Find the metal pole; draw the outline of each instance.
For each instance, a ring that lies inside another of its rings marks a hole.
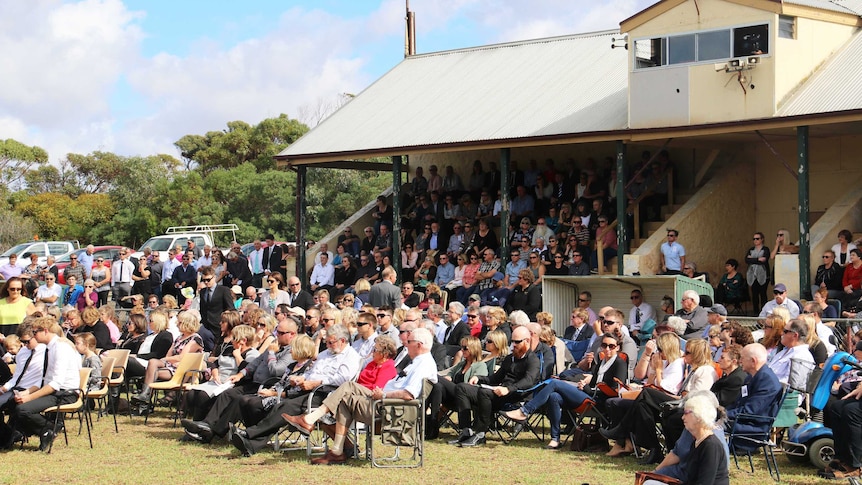
[[[307,202],[306,198],[307,166],[301,165],[296,168],[296,233],[297,249],[296,274],[300,280],[303,288],[307,288],[308,282],[308,277],[306,269],[306,239],[305,235]]]
[[[626,178],[625,164],[626,146],[622,140],[616,142],[616,168],[617,174],[616,195],[616,206],[618,223],[617,228],[618,245],[617,256],[618,275],[623,275],[624,271],[623,262],[624,256],[628,251],[628,236],[627,232],[628,228],[626,213],[627,202],[625,192],[625,186],[623,182]],[[636,206],[635,211],[638,210]]]
[[[508,188],[509,184],[511,152],[509,148],[501,148],[500,153],[501,187],[500,186],[501,194],[500,231],[499,230],[500,244],[500,255],[503,269],[509,260],[509,241],[508,232],[509,210],[509,192]]]
[[[400,208],[401,204],[400,199],[402,156],[392,156],[392,163],[393,187],[393,221],[391,229],[390,227],[392,238],[392,255],[391,259],[393,268],[396,270],[397,278],[397,284],[401,285],[401,273],[400,268],[402,267],[401,260],[400,237],[400,216],[401,212]]]
[[[810,207],[809,188],[809,133],[808,126],[799,126],[797,130],[798,186],[798,202],[800,241],[799,259],[799,270],[800,298],[811,299],[810,290],[810,236],[809,211]]]

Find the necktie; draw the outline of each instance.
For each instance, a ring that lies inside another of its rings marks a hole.
[[[16,380],[12,388],[17,388],[22,378],[26,372],[29,366],[35,352],[31,350],[31,352],[26,361],[23,367],[23,369]]]
[[[48,369],[48,349],[46,346],[44,356],[44,362],[42,375],[42,379],[40,387],[44,387],[45,383],[45,380]]]
[[[205,302],[208,303],[210,302],[212,297],[213,289],[209,288],[205,291]]]
[[[641,311],[638,309],[636,309],[636,324],[640,324],[641,322]]]

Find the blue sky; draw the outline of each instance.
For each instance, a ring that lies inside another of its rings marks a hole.
[[[243,2],[232,0],[0,0],[0,50],[11,75],[0,76],[0,136],[45,148],[55,163],[67,154],[106,150],[125,155],[178,154],[172,143],[184,135],[223,129],[228,121],[241,120],[252,123],[284,113],[312,125],[337,105],[341,93],[357,93],[403,59],[404,0],[256,0]],[[617,28],[620,21],[653,3],[647,0],[411,0],[417,23],[417,49],[420,53],[485,44]]]

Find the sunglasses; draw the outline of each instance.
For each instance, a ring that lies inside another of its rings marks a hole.
[[[31,340],[29,339],[20,339],[21,344],[25,346],[29,344]]]
[[[273,283],[278,281],[275,279],[268,279],[267,282],[269,283]]]
[[[291,334],[295,334],[295,332],[287,331],[280,331],[276,330],[277,335],[284,335]]]
[[[774,289],[773,294],[776,295],[784,294],[784,292],[780,291],[775,291]]]
[[[795,333],[797,333],[792,330],[788,329],[784,329],[783,332],[783,334]]]
[[[362,322],[360,321],[356,323],[357,327],[360,327],[371,324],[368,322]]]
[[[207,278],[202,278],[201,281],[205,283],[206,283],[213,280],[213,278],[211,277]]]
[[[384,318],[389,316],[390,315],[383,313],[379,313],[381,314],[376,314],[377,318]]]
[[[515,345],[520,344],[526,341],[528,339],[521,339],[519,340],[512,340],[511,343]]]
[[[493,344],[494,342],[492,340],[488,339],[483,342],[486,344]]]
[[[608,349],[612,350],[616,349],[617,345],[618,344],[609,344],[603,343],[599,346],[604,349]]]
[[[9,286],[8,291],[14,291],[18,292],[22,291],[22,288],[20,287],[10,287]]]

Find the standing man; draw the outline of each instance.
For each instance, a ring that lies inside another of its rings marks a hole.
[[[91,243],[90,245],[86,246],[85,251],[79,255],[79,264],[81,265],[85,275],[85,279],[90,278],[92,269],[94,262],[93,254],[95,249]]]
[[[660,250],[661,250],[660,259],[662,273],[668,275],[672,275],[681,274],[685,261],[685,250],[683,246],[677,242],[679,232],[674,229],[668,229],[667,234],[667,241],[662,244]]]
[[[211,266],[205,266],[201,268],[201,281],[204,285],[200,292],[200,304],[201,324],[208,329],[215,335],[220,335],[220,327],[221,315],[225,311],[234,309],[234,301],[230,289],[222,285],[217,285],[215,278],[215,269]]]
[[[268,275],[274,273],[281,272],[281,266],[283,255],[281,247],[276,244],[274,234],[266,234],[265,239],[267,246],[264,250],[265,273]],[[283,279],[287,274],[282,274]]]
[[[38,434],[40,438],[40,451],[49,451],[57,432],[52,423],[41,412],[52,406],[74,403],[78,398],[74,390],[80,388],[81,357],[76,350],[51,330],[56,324],[52,317],[39,317],[32,323],[33,335],[37,342],[46,345],[45,364],[42,385],[37,389],[21,391],[15,398],[16,405],[10,416],[9,424],[13,431],[13,438]]]
[[[191,264],[191,255],[187,253],[182,256],[180,266],[174,269],[171,281],[173,287],[180,307],[185,303],[186,298],[182,293],[183,288],[189,287],[195,289],[197,280],[197,274],[194,268]]]
[[[644,322],[651,319],[656,321],[656,316],[654,308],[649,304],[644,301],[643,292],[639,289],[631,290],[630,299],[633,305],[629,315],[628,324],[630,330],[630,334],[635,341],[639,343],[639,333]],[[650,336],[646,336],[647,340]]]
[[[168,257],[162,266],[161,287],[161,295],[162,299],[166,295],[175,295],[174,289],[170,284],[174,271],[180,264],[180,262],[176,260],[175,255],[176,254],[174,249],[168,249]]]
[[[203,253],[195,261],[195,265],[196,269],[200,272],[203,267],[210,266],[212,265],[212,247],[209,245],[205,245],[203,248]]]
[[[191,251],[195,259],[199,258],[203,255],[200,247],[197,247],[195,242],[192,238],[188,238],[185,250],[187,252]]]
[[[251,284],[256,288],[260,288],[263,287],[263,278],[265,275],[264,249],[260,240],[256,239],[253,243],[254,248],[249,255],[249,259],[252,275],[252,280]]]
[[[165,263],[160,260],[158,251],[153,251],[152,256],[152,260],[150,264],[150,284],[152,292],[158,297],[161,297],[162,291],[163,269]]]
[[[111,266],[112,279],[111,277],[112,297],[114,302],[120,302],[125,297],[131,294],[132,273],[136,270],[134,264],[128,259],[129,249],[124,247],[119,250],[119,260],[113,263]]]
[[[384,306],[395,309],[401,307],[401,293],[398,286],[394,284],[397,278],[396,270],[390,266],[386,266],[382,272],[382,279],[380,283],[373,285],[369,293],[369,303],[373,306],[378,308]]]

